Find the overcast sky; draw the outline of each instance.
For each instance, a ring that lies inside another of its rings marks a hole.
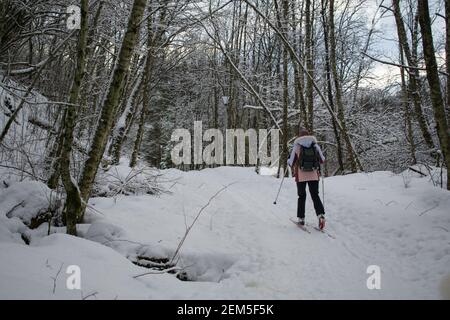
[[[380,33],[376,33],[373,39],[373,43],[372,47],[377,53],[377,58],[398,63],[398,46],[397,35],[394,17],[391,13],[385,13],[376,25],[376,30],[381,31]],[[436,14],[438,12],[443,15],[445,15],[444,5],[445,6],[444,0],[429,0],[430,10],[430,17],[434,18],[433,29],[433,34],[437,50],[440,49],[437,56],[442,58],[438,62],[440,65],[446,62],[442,60],[445,52],[442,46],[444,40],[445,30],[445,20],[441,17],[437,17]],[[372,71],[377,80],[371,82],[370,86],[384,87],[393,81],[399,81],[399,68],[375,62]],[[366,8],[370,24],[378,6],[382,1],[380,0],[369,0]],[[383,5],[389,8],[392,4],[391,0],[384,0]],[[385,9],[381,9],[378,13],[379,16]],[[419,44],[419,52],[421,48],[421,41]],[[442,45],[438,49],[438,44]],[[365,85],[369,85],[367,82]]]

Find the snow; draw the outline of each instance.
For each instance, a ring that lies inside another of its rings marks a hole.
[[[35,181],[25,181],[21,182],[16,182],[7,188],[3,189],[0,195],[0,217],[9,217],[7,218],[15,217],[20,218],[26,225],[30,224],[32,219],[48,211],[50,205],[51,191],[45,184]]]
[[[145,286],[137,281],[130,281],[131,277],[137,268],[130,264],[128,260],[109,248],[93,242],[63,234],[53,234],[36,242],[32,242],[30,246],[0,243],[1,268],[0,287],[9,289],[0,291],[0,299],[80,299],[101,289],[96,295],[98,299],[132,298],[145,298]],[[67,277],[66,268],[71,265],[78,265],[81,270],[81,290],[66,290],[66,283]],[[53,294],[54,282],[52,278],[56,278],[56,288]],[[62,264],[61,272],[57,275]]]
[[[5,217],[0,217],[0,243],[5,242],[20,243],[24,243],[20,235],[26,232],[26,227],[19,219],[15,218],[9,219]]]
[[[145,194],[154,194],[163,191],[158,188],[158,183],[159,173],[157,169],[147,167],[139,164],[133,168],[129,168],[129,159],[121,158],[119,165],[111,166],[107,171],[101,170],[97,173],[94,190],[96,194],[108,197],[114,197],[119,194],[123,194],[127,195],[132,194],[138,195]]]
[[[198,171],[161,170],[164,178],[160,183],[171,193],[94,198],[89,201],[94,210],[87,211],[87,225],[79,225],[79,238],[63,235],[64,229],[56,228],[50,236],[45,235],[46,223],[32,233],[30,246],[25,245],[19,235],[27,228],[15,217],[0,217],[0,286],[0,298],[77,299],[240,299],[437,299],[447,297],[450,290],[450,193],[433,185],[429,177],[423,177],[410,171],[399,174],[387,172],[360,173],[324,179],[327,230],[335,239],[315,230],[310,225],[311,234],[305,233],[288,220],[295,215],[297,195],[293,178],[285,179],[277,204],[272,205],[281,181],[270,175],[257,175],[254,168],[220,167]],[[190,231],[175,261],[191,281],[181,281],[170,273],[163,273],[132,264],[144,256],[171,261],[182,238],[199,211],[217,191],[228,185],[204,210]],[[69,290],[64,286],[68,276],[65,268],[72,264],[81,267],[81,290]],[[368,277],[367,268],[375,264],[381,268],[381,290],[369,290],[366,285]],[[306,220],[309,225],[317,224],[312,204],[308,198]],[[57,278],[55,293],[53,280],[62,263],[64,267]],[[0,198],[4,196],[7,189],[0,189]],[[153,274],[136,277],[148,272]]]
[[[265,167],[260,167],[260,175],[270,175],[274,176],[276,175],[278,171],[278,167],[274,166],[270,167],[267,167],[263,166]]]

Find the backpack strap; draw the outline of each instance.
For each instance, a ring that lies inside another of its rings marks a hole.
[[[302,168],[303,166],[303,144],[302,146],[299,142],[300,149],[298,163],[298,167]]]

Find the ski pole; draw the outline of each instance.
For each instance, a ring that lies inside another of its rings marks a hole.
[[[273,204],[276,205],[277,200],[281,190],[282,185],[284,181],[284,179],[286,175],[288,168],[288,166],[286,166],[286,170],[285,168],[281,183],[280,184],[279,188],[275,201],[274,200]]]

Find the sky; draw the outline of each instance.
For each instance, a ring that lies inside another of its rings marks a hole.
[[[391,13],[386,13],[378,21],[375,27],[379,32],[374,35],[372,47],[376,53],[376,57],[382,60],[398,63],[398,48],[397,35],[394,17]],[[430,10],[430,15],[435,18],[433,25],[433,34],[436,47],[440,51],[437,53],[438,59],[438,64],[441,65],[446,62],[439,57],[444,57],[445,52],[443,47],[438,48],[438,43],[442,43],[445,30],[445,23],[444,19],[440,17],[436,17],[435,13],[438,12],[443,15],[445,14],[444,9],[444,4],[443,0],[429,0]],[[372,69],[373,76],[377,78],[369,83],[366,82],[361,85],[382,88],[393,82],[399,81],[399,68],[377,62],[374,62]],[[391,0],[369,0],[365,9],[370,23],[378,7],[383,1],[383,5],[387,7],[391,6]],[[378,11],[379,16],[382,11]],[[419,49],[422,47],[420,42]]]

